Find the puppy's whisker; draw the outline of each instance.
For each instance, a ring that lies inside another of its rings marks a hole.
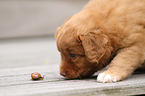
[[[76,74],[77,77],[81,79],[83,78],[79,75],[79,74],[77,70],[75,70]]]
[[[85,69],[85,72],[83,72],[82,76],[85,76],[86,78],[86,73],[87,75],[90,70],[89,67],[86,71]]]
[[[81,79],[83,78],[77,73],[77,77]]]

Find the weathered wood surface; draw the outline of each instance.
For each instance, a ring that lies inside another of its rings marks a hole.
[[[100,96],[106,96],[104,95],[110,96],[114,95],[137,94],[141,94],[145,93],[145,74],[135,75],[134,75],[127,79],[127,80],[116,83],[100,83],[96,82],[96,77],[94,78],[79,80],[66,80],[62,77],[59,74],[57,65],[50,65],[52,64],[48,65],[38,66],[33,67],[13,68],[1,69],[0,72],[0,91],[1,96],[47,96],[94,96],[98,94]],[[31,73],[36,71],[39,72],[43,75],[46,75],[44,79],[39,81],[32,81],[31,78]]]
[[[80,80],[66,80],[61,76],[59,74],[59,55],[56,49],[55,40],[53,39],[48,39],[44,38],[46,39],[41,39],[15,40],[5,41],[5,40],[0,42],[0,92],[0,96],[122,96],[130,94],[145,94],[145,74],[139,74],[133,75],[129,78],[123,81],[115,83],[100,83],[96,82],[96,76],[92,77],[92,78]],[[43,75],[45,75],[45,76],[44,80],[36,81],[32,81],[31,78],[31,73],[33,72],[39,72]]]

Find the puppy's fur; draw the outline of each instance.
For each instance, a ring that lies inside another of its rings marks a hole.
[[[116,82],[122,80],[126,78],[131,74],[132,74],[134,70],[140,67],[143,68],[145,59],[145,6],[145,0],[91,0],[82,10],[68,19],[63,25],[59,27],[56,34],[57,44],[58,50],[60,51],[61,55],[60,74],[64,76],[69,79],[88,77],[92,75],[99,70],[100,70],[109,65],[108,69],[102,73],[98,74],[97,81],[102,82]]]

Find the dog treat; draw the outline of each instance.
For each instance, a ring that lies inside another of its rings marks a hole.
[[[36,72],[32,73],[31,76],[32,80],[43,80],[45,75],[42,77],[40,73]]]

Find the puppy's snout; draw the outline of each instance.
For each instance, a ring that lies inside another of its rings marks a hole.
[[[66,77],[66,73],[64,72],[60,72],[60,75],[64,76],[65,77]]]

